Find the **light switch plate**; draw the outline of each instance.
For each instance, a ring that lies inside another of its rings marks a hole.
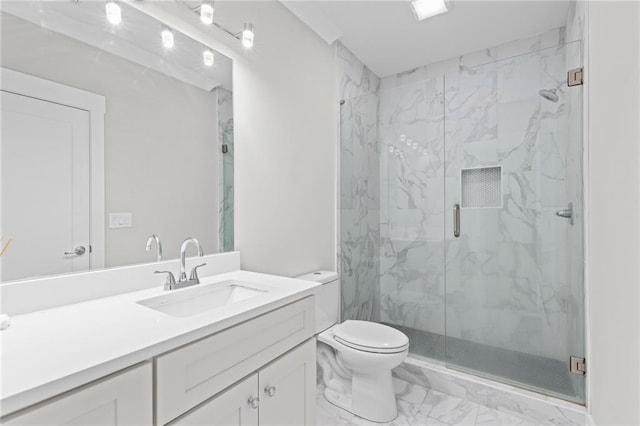
[[[132,227],[132,213],[109,213],[109,228],[127,228]]]

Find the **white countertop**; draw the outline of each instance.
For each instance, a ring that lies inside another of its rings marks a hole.
[[[0,412],[5,415],[158,355],[251,318],[312,294],[319,284],[295,279],[244,271],[235,271],[202,278],[200,285],[170,292],[180,292],[233,279],[258,285],[269,290],[266,294],[192,316],[181,318],[170,316],[138,304],[137,301],[156,296],[170,294],[161,287],[137,291],[12,317],[10,327],[0,332],[1,353]]]

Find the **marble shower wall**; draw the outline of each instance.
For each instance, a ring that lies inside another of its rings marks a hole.
[[[342,319],[379,320],[379,257],[380,217],[378,124],[378,96],[379,78],[368,69],[349,51],[338,43],[336,49],[338,68],[338,99],[345,102],[340,106],[339,163],[339,188],[340,196],[338,201],[339,233],[338,262],[341,279]]]
[[[219,168],[219,192],[220,195],[218,221],[219,249],[221,252],[232,251],[234,247],[234,141],[233,128],[233,111],[232,92],[220,87],[217,88],[218,122],[218,139],[222,153],[222,144],[227,144],[227,153],[221,154]]]
[[[572,290],[567,257],[567,221],[556,217],[555,211],[564,208],[581,190],[581,183],[573,183],[572,195],[568,195],[567,176],[577,172],[567,167],[575,159],[568,152],[568,99],[561,95],[558,103],[547,102],[537,94],[540,89],[557,87],[566,77],[567,65],[566,28],[562,27],[537,36],[512,42],[382,79],[380,89],[380,179],[381,215],[380,284],[380,320],[438,334],[446,335],[493,346],[563,360],[568,356],[567,341]],[[450,208],[454,202],[460,202],[460,169],[502,165],[503,208],[462,209],[462,237],[453,240]]]
[[[381,199],[380,300],[382,321],[442,335],[444,334],[444,247],[443,233],[444,221],[444,128],[443,79],[439,78],[420,81],[380,91],[380,110],[379,131],[382,148],[380,157],[381,177],[380,195]]]

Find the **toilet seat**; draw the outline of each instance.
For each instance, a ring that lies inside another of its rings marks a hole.
[[[409,341],[405,334],[391,327],[373,322],[353,320],[347,320],[333,328],[333,336],[335,340],[348,347],[366,352],[379,353],[398,353],[407,349]]]

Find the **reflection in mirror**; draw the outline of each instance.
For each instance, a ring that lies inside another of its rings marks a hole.
[[[106,12],[105,3],[92,1],[60,2],[3,1],[1,7],[2,90],[1,95],[1,137],[0,246],[12,241],[0,259],[0,281],[5,281],[156,261],[158,240],[147,251],[145,243],[154,233],[160,238],[164,260],[178,257],[180,243],[187,237],[198,238],[206,254],[233,250],[233,133],[231,60],[120,1],[121,12]]]

